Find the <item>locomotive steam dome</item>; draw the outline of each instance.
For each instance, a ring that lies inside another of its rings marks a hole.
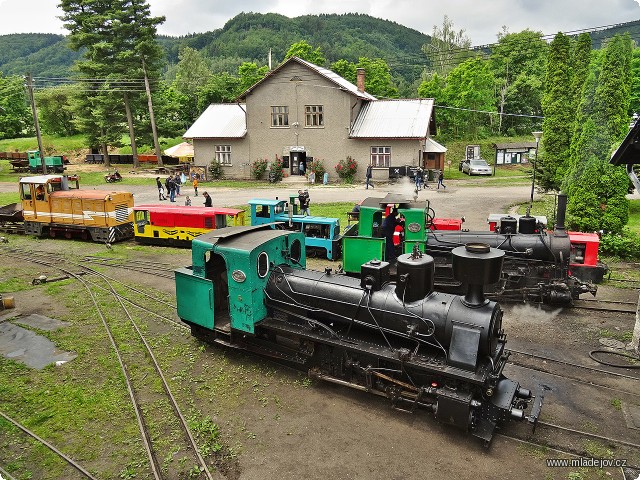
[[[415,249],[412,253],[400,255],[397,259],[397,276],[398,280],[396,290],[396,295],[408,302],[413,302],[423,298],[433,291],[435,271],[435,263],[434,258]]]
[[[519,225],[519,233],[524,234],[534,234],[536,229],[536,224],[537,222],[534,216],[525,215],[527,216],[520,217],[518,221]]]

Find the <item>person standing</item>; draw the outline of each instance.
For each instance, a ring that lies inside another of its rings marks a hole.
[[[304,215],[310,216],[310,212],[309,208],[310,202],[310,197],[309,193],[307,189],[305,189],[304,192],[305,201],[303,211]]]
[[[177,196],[180,196],[180,192],[181,180],[179,175],[177,173],[173,178],[173,179],[175,186]]]
[[[166,196],[164,194],[164,190],[161,180],[160,182],[160,177],[156,177],[156,181],[159,195],[159,199],[160,201],[167,200]]]
[[[384,220],[382,226],[382,232],[386,240],[385,245],[385,260],[391,264],[396,262],[397,257],[393,240],[396,226],[403,225],[403,217],[398,218],[398,212],[396,208],[393,208],[389,214]]]
[[[415,175],[415,179],[416,191],[421,190],[423,185],[424,173],[423,169],[419,167],[418,168]]]
[[[370,186],[373,188],[375,188],[373,184],[372,182],[371,184],[372,172],[372,166],[371,164],[367,166],[365,178],[366,176],[366,189],[370,188],[368,187]]]
[[[195,196],[198,196],[198,181],[197,177],[194,176],[193,181],[193,187],[195,192]]]
[[[438,180],[437,189],[439,189],[442,184],[442,186],[445,190],[446,188],[446,187],[443,182],[444,177],[443,172],[444,171],[440,171],[438,176]]]
[[[175,200],[176,186],[172,176],[169,176],[166,181],[165,185],[169,194],[170,203],[171,202],[175,202]]]
[[[207,207],[212,207],[212,200],[208,193],[207,191],[203,192],[203,195],[205,199],[204,206]]]

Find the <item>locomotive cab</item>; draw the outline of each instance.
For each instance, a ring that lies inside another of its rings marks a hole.
[[[178,296],[178,316],[191,326],[194,334],[207,332],[225,336],[235,332],[254,333],[256,325],[267,316],[267,310],[262,298],[263,290],[273,269],[285,265],[295,269],[304,268],[306,262],[303,233],[274,230],[267,225],[261,226],[227,228],[213,231],[198,237],[192,241],[192,266],[175,270],[176,286],[183,294]]]

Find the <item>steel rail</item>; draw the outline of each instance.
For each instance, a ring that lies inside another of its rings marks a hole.
[[[162,480],[159,473],[160,467],[150,445],[151,440],[148,436],[148,432],[141,414],[141,409],[135,397],[131,380],[110,328],[90,287],[90,282],[87,282],[77,274],[63,268],[33,257],[43,256],[39,254],[31,255],[26,252],[17,255],[15,251],[9,253],[31,262],[57,269],[81,282],[87,290],[107,332],[123,372],[129,393],[141,433],[154,475],[157,480]],[[106,290],[117,299],[146,348],[151,358],[155,369],[162,382],[167,395],[187,437],[204,472],[209,480],[214,480],[204,460],[201,455],[184,417],[181,412],[156,359],[147,341],[121,300],[121,296],[106,279],[108,276],[80,264],[75,264],[101,278],[109,285],[109,290],[91,283],[92,286]]]
[[[93,480],[98,480],[76,462],[45,440],[16,421],[0,411],[0,416],[28,435],[35,439],[39,442],[44,445],[48,448],[66,461],[70,465],[86,477]]]
[[[520,351],[512,348],[508,348],[509,351],[513,353],[518,354],[525,356],[529,356],[537,359],[550,361],[574,367],[592,371],[594,372],[607,374],[613,376],[630,379],[633,380],[640,381],[640,377],[629,375],[588,366],[566,361],[544,356],[528,352]]]

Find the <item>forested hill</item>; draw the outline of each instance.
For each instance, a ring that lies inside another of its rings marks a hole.
[[[214,67],[220,71],[227,70],[234,74],[238,65],[244,61],[254,61],[260,65],[267,63],[269,49],[271,49],[274,66],[282,60],[290,45],[303,39],[315,47],[320,47],[330,63],[342,58],[356,63],[360,56],[385,58],[397,75],[412,77],[420,73],[422,67],[408,68],[398,72],[393,66],[424,62],[420,47],[429,42],[430,37],[419,32],[396,23],[359,14],[332,15],[311,15],[292,18],[277,14],[241,13],[227,22],[223,29],[180,37],[162,36],[158,39],[167,52],[168,64],[177,64],[180,47],[185,45],[199,50],[215,60]],[[29,71],[35,76],[69,76],[73,61],[81,55],[69,49],[66,38],[62,35],[44,34],[14,34],[0,36],[0,73],[22,75]]]
[[[241,13],[228,21],[222,29],[180,37],[160,36],[159,41],[166,50],[168,65],[177,64],[179,51],[182,46],[189,46],[201,51],[213,59],[213,66],[216,72],[227,71],[233,74],[243,61],[254,61],[259,65],[265,65],[271,48],[274,66],[280,62],[291,44],[305,39],[312,47],[320,47],[329,63],[342,59],[357,63],[358,57],[382,58],[387,61],[394,75],[410,83],[421,73],[425,60],[421,47],[430,41],[429,36],[396,23],[362,14],[333,14],[309,15],[292,18],[277,14]],[[22,34],[0,35],[0,72],[6,75],[22,75],[29,71],[35,76],[70,76],[71,67],[80,54],[69,49],[66,37],[61,34]],[[640,30],[640,21],[633,21],[591,33],[594,48],[600,48],[603,39],[612,37],[616,33],[630,32],[636,39]],[[429,30],[441,20],[434,18],[424,29]]]

